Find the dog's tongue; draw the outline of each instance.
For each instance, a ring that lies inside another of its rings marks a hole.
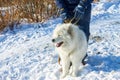
[[[59,43],[58,44],[57,42],[56,47],[59,47],[64,43],[62,42]]]

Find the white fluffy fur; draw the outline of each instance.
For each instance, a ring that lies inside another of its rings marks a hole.
[[[85,57],[87,49],[87,42],[86,37],[83,31],[78,28],[79,27],[75,25],[70,23],[66,23],[68,24],[61,24],[57,25],[57,26],[54,31],[53,36],[55,46],[59,43],[62,42],[64,43],[60,46],[59,47],[55,47],[61,59],[62,69],[63,70],[62,73],[61,78],[67,77],[65,76],[68,75],[70,70],[70,62],[72,62],[72,68],[71,66],[72,70],[71,75],[73,76],[77,76],[78,70],[80,66],[84,66],[82,64],[82,59]]]

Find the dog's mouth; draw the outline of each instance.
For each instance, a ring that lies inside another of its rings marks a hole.
[[[56,47],[60,47],[63,43],[64,42],[58,42],[60,43],[56,43]]]

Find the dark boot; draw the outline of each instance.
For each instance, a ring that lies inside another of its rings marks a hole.
[[[86,54],[87,55],[83,58],[82,63],[84,66],[86,64],[85,59],[86,59],[88,55]]]

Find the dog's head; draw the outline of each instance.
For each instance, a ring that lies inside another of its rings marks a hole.
[[[72,26],[71,25],[73,24],[58,24],[53,33],[53,36],[52,41],[55,45],[56,47],[69,46],[72,41],[73,36],[72,31],[73,33],[72,28]]]

